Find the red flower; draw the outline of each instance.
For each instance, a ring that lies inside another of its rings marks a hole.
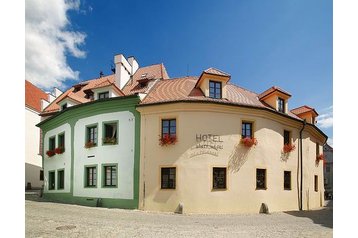
[[[57,154],[62,154],[64,151],[63,147],[57,147],[59,148],[55,148],[54,152]]]
[[[53,150],[48,150],[46,153],[48,157],[51,157],[55,155],[55,151]]]
[[[164,134],[163,136],[159,138],[159,144],[162,146],[170,145],[171,144],[175,144],[177,142],[177,138],[176,135],[174,135]]]
[[[325,160],[324,154],[321,154],[317,156],[316,159],[316,163],[318,164],[320,160],[323,160],[323,163],[327,162]]]
[[[240,141],[240,143],[247,147],[251,147],[255,145],[255,147],[258,143],[257,139],[253,137],[254,138],[246,137],[244,139],[243,137]]]
[[[295,151],[295,145],[293,144],[285,144],[283,148],[283,152],[285,153],[289,153],[293,151],[294,149]]]

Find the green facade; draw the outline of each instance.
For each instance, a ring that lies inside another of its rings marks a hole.
[[[99,205],[104,207],[132,209],[138,208],[139,198],[139,172],[140,150],[140,113],[135,108],[140,101],[139,97],[136,95],[132,95],[132,96],[118,97],[100,100],[95,101],[70,107],[41,122],[37,125],[42,131],[45,138],[47,132],[60,126],[67,123],[71,126],[71,174],[70,193],[48,193],[44,192],[43,196],[47,199],[56,202],[76,204],[90,206],[95,206]],[[94,116],[99,114],[115,112],[123,112],[126,111],[131,112],[135,118],[135,140],[134,145],[135,149],[134,153],[133,190],[133,199],[124,199],[102,198],[100,204],[98,204],[97,198],[73,196],[74,180],[74,144],[75,132],[74,128],[77,121],[83,118]],[[46,165],[44,163],[45,153],[43,149],[42,153],[42,163],[44,170]],[[43,141],[43,148],[46,141]]]

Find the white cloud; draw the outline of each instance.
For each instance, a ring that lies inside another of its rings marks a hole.
[[[321,111],[325,113],[323,114],[318,116],[317,119],[317,123],[318,127],[325,128],[329,128],[333,127],[333,106],[331,106],[329,107],[324,109]]]
[[[40,87],[50,89],[53,87],[62,87],[64,82],[69,79],[78,80],[79,72],[72,69],[67,63],[66,56],[69,53],[75,57],[82,58],[86,57],[86,53],[78,47],[84,44],[86,35],[84,33],[69,30],[70,22],[66,14],[70,10],[79,10],[80,0],[54,0],[50,1],[46,0],[26,0],[25,7],[26,11],[25,24],[25,78]]]
[[[328,138],[327,143],[329,145],[333,148],[333,138]]]

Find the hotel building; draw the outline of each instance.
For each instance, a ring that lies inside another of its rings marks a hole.
[[[122,55],[115,55],[115,73],[74,85],[60,96],[40,114],[47,118],[38,125],[44,132],[44,154],[43,159],[45,183],[44,195],[49,198],[65,202],[97,206],[128,208],[156,211],[198,213],[257,213],[268,207],[269,212],[317,208],[323,205],[324,198],[322,148],[328,138],[314,123],[318,114],[312,107],[304,106],[289,110],[290,93],[278,87],[272,87],[262,93],[258,94],[231,83],[229,74],[214,68],[205,69],[199,77],[169,78],[163,63],[140,68],[134,57],[126,58]]]

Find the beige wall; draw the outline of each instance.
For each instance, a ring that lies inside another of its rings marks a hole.
[[[302,125],[298,122],[289,120],[281,116],[268,112],[229,106],[192,103],[188,104],[179,103],[156,106],[137,108],[141,113],[141,147],[140,208],[145,210],[168,211],[175,211],[180,203],[184,203],[184,211],[190,213],[233,213],[258,212],[262,203],[266,203],[271,211],[298,210],[298,190],[297,179],[299,130]],[[315,141],[310,141],[306,132],[304,143],[304,184],[305,208],[320,207],[323,196],[323,188],[322,163],[316,168],[315,161]],[[162,118],[176,118],[178,142],[174,145],[163,147],[159,146],[158,139],[160,135]],[[223,148],[216,151],[210,150],[214,155],[207,154],[197,155],[201,150],[195,148],[197,142],[195,137],[200,134],[208,134],[219,135],[223,143],[215,143]],[[254,122],[254,135],[258,140],[258,145],[249,150],[239,144],[242,120],[249,120]],[[160,170],[162,166],[176,167],[176,190],[160,190]],[[212,167],[227,167],[227,190],[212,190]],[[290,130],[296,147],[287,160],[281,157],[281,153],[283,145],[283,130]],[[267,190],[256,190],[256,168],[263,168],[267,170]],[[291,171],[291,184],[292,190],[283,190],[283,174],[285,170]],[[313,192],[314,174],[319,175],[319,192]]]

